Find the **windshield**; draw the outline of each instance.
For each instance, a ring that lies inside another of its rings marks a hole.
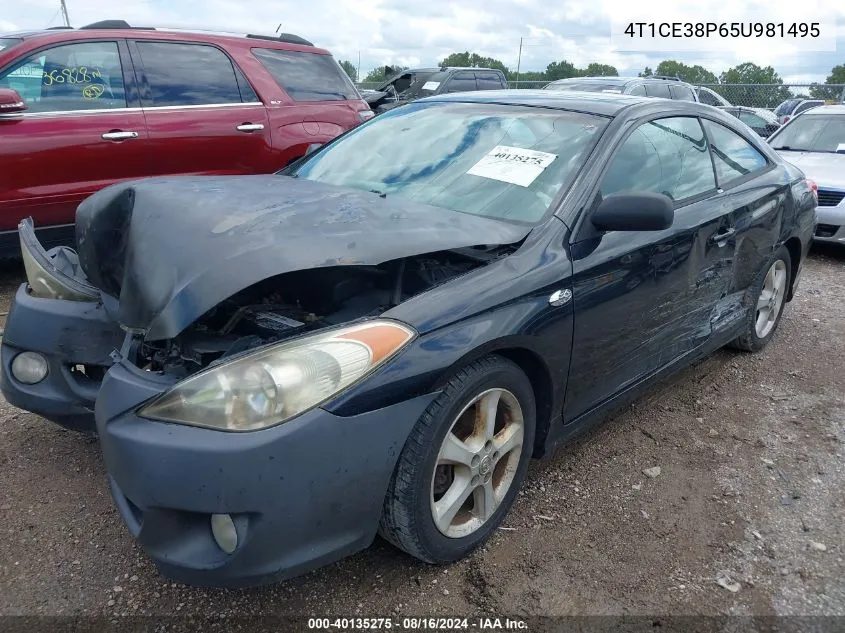
[[[543,217],[556,194],[576,174],[607,124],[607,119],[587,114],[498,104],[438,103],[417,103],[390,111],[358,127],[306,160],[295,172],[295,176],[330,184],[363,190],[391,198],[395,197],[462,212],[521,222],[536,223]]]
[[[623,93],[623,85],[617,82],[582,81],[584,82],[575,81],[556,84],[551,84],[546,86],[546,90],[565,91],[607,92],[619,93]]]
[[[0,37],[0,51],[2,51],[15,45],[16,45],[22,41],[22,39],[16,38],[4,38]]]
[[[795,118],[785,126],[768,141],[775,149],[796,151],[835,152],[845,150],[845,115],[806,114]]]

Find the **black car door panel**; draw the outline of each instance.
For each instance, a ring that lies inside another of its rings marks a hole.
[[[571,248],[573,262],[574,336],[569,379],[563,417],[569,422],[634,384],[701,346],[710,338],[712,317],[729,288],[734,246],[730,238],[730,205],[714,201],[718,194],[707,142],[697,118],[691,117],[652,120],[641,125],[620,144],[602,178],[597,197],[623,191],[649,191],[667,194],[677,202],[673,227],[659,232],[609,232],[574,243]]]

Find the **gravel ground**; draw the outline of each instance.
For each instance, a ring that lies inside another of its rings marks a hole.
[[[523,492],[495,538],[469,559],[444,569],[426,566],[378,541],[367,551],[301,578],[271,587],[242,591],[201,590],[167,582],[137,548],[110,501],[97,441],[64,431],[0,400],[0,614],[9,615],[301,615],[570,615],[667,614],[845,615],[845,249],[817,248],[808,260],[799,293],[787,309],[774,342],[758,356],[723,351],[687,370],[604,425],[532,467]],[[0,279],[0,311],[4,311],[21,272],[6,268]],[[642,471],[658,466],[661,474],[651,478]]]

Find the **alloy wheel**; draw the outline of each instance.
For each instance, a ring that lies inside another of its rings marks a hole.
[[[786,291],[787,281],[786,263],[779,259],[772,264],[767,273],[757,302],[755,318],[755,331],[758,338],[763,339],[771,332],[776,322],[782,306]]]
[[[442,534],[450,538],[463,538],[475,532],[491,518],[507,494],[515,478],[523,449],[524,427],[523,413],[516,396],[504,389],[491,389],[481,393],[461,411],[445,436],[439,451],[431,485],[430,506],[435,525]]]

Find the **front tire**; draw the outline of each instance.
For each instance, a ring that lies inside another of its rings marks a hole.
[[[533,450],[536,422],[536,405],[530,382],[517,365],[499,356],[488,356],[469,365],[453,376],[423,414],[413,429],[403,449],[386,496],[379,531],[384,538],[402,550],[426,562],[438,564],[453,562],[467,556],[489,537],[505,517],[523,481]]]
[[[772,256],[763,267],[747,290],[744,301],[748,310],[744,332],[730,344],[737,349],[754,352],[762,350],[770,341],[777,329],[783,312],[790,283],[791,259],[789,252],[785,247],[781,247]]]

